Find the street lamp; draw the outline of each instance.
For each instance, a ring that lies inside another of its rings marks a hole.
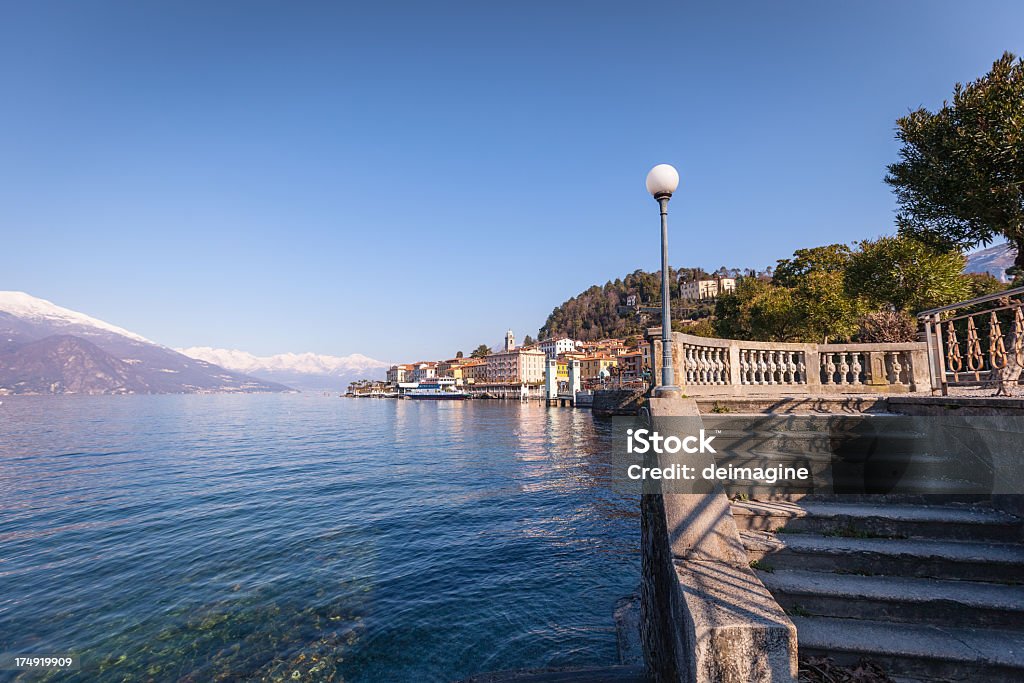
[[[669,272],[667,242],[667,214],[669,200],[679,184],[679,176],[677,170],[669,164],[660,164],[651,169],[646,178],[646,189],[659,202],[661,218],[661,263],[662,285],[662,337],[663,349],[661,386],[654,389],[655,395],[677,394],[681,391],[674,384],[672,349]]]

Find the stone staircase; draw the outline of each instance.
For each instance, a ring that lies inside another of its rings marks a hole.
[[[944,499],[942,504],[928,504],[913,496],[790,496],[799,500],[735,500],[731,508],[753,569],[797,626],[800,656],[828,656],[841,664],[854,664],[863,657],[882,665],[896,681],[1024,681],[1024,545],[1021,541],[1022,520],[981,503]]]

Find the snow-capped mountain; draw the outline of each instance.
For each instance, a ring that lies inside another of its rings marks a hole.
[[[223,367],[302,389],[340,391],[346,389],[349,382],[359,379],[383,379],[386,369],[391,364],[357,353],[345,356],[336,356],[311,353],[285,353],[268,356],[258,356],[244,351],[206,347],[190,347],[177,350],[184,355],[219,365]]]
[[[969,273],[988,273],[1005,282],[1008,278],[1005,273],[1006,269],[1013,266],[1017,251],[1007,243],[983,249],[967,255],[967,263],[964,270]]]
[[[262,380],[200,360],[193,359],[122,328],[21,292],[0,290],[0,394],[39,393],[174,393],[287,391],[287,386]]]

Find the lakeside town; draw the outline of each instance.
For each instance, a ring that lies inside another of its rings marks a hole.
[[[513,330],[507,330],[502,349],[479,355],[467,357],[458,354],[453,358],[391,365],[384,381],[365,380],[352,383],[346,395],[357,397],[407,397],[421,387],[437,385],[439,380],[470,398],[510,398],[543,399],[549,372],[553,375],[554,389],[560,395],[588,392],[605,387],[642,388],[649,377],[651,364],[649,346],[638,339],[604,339],[596,341],[582,341],[564,337],[552,338],[517,346]]]
[[[556,396],[571,397],[573,404],[587,404],[596,390],[607,388],[645,390],[651,377],[651,346],[640,336],[585,341],[562,335],[536,341],[527,336],[522,345],[518,345],[512,329],[506,332],[501,350],[480,348],[467,358],[460,351],[454,358],[395,364],[388,369],[385,380],[360,380],[349,385],[346,396],[388,398],[416,397],[421,387],[440,387],[468,398],[491,398],[552,399]],[[687,301],[706,303],[713,302],[719,295],[736,290],[736,278],[720,277],[688,280],[679,282],[680,298]],[[623,313],[639,312],[641,308],[636,295],[628,295]]]

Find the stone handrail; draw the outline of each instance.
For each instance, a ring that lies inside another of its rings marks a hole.
[[[926,392],[931,390],[927,344],[923,342],[862,344],[831,344],[764,342],[710,338],[673,332],[673,358],[676,381],[689,396],[848,394]],[[660,374],[661,344],[659,328],[648,330],[656,378]]]

